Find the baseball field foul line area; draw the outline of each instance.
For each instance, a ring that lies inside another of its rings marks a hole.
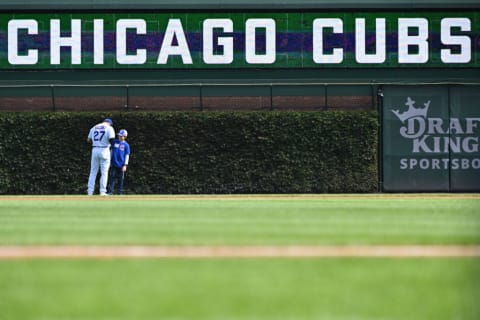
[[[4,246],[0,247],[0,260],[33,259],[56,259],[60,258],[77,259],[101,259],[124,258],[130,259],[141,258],[186,259],[244,258],[429,258],[480,257],[480,246],[442,246],[438,245],[422,246],[409,246],[194,246],[180,247],[158,246]]]

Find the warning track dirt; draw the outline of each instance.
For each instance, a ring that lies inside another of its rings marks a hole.
[[[467,257],[480,258],[480,246],[475,245],[467,246],[440,246],[435,246],[195,246],[191,247],[157,246],[0,246],[0,260],[37,259],[113,259],[122,258],[126,259],[147,258],[180,259],[253,258],[460,258]]]

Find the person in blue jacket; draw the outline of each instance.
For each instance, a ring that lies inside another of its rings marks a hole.
[[[110,195],[114,194],[114,189],[116,180],[118,180],[118,194],[121,195],[123,194],[123,187],[125,174],[129,161],[130,152],[130,148],[129,144],[126,140],[128,133],[126,129],[121,129],[117,134],[118,138],[112,142],[111,161],[111,168],[109,182],[109,193]]]

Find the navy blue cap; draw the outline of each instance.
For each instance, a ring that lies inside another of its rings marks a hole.
[[[105,121],[103,122],[106,122],[110,124],[111,125],[113,125],[113,121],[109,118],[107,118],[103,120]]]

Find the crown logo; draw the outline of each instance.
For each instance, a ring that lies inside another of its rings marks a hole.
[[[392,110],[392,111],[398,118],[402,123],[411,118],[417,117],[421,117],[426,118],[427,116],[428,109],[431,101],[429,100],[428,102],[424,103],[425,108],[416,108],[414,107],[415,103],[416,102],[409,97],[408,96],[406,104],[404,104],[408,106],[408,110],[404,113],[400,113],[399,110]]]

